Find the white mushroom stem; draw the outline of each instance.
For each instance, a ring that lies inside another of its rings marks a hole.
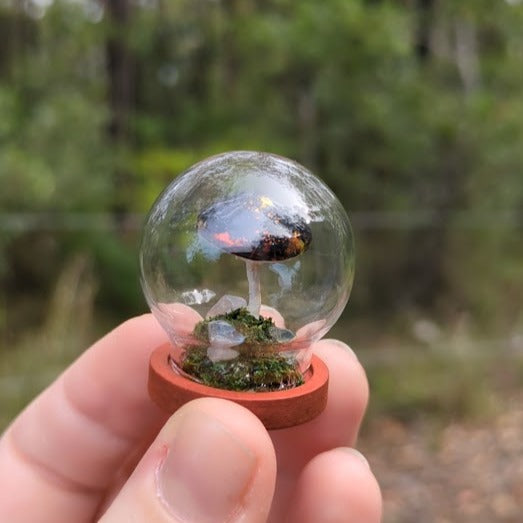
[[[255,317],[259,317],[261,304],[261,290],[259,268],[257,262],[246,261],[247,275],[249,290],[249,296],[247,308],[250,313]]]

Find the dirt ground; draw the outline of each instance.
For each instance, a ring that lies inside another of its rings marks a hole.
[[[502,410],[489,421],[455,422],[437,427],[427,422],[419,421],[408,425],[391,418],[369,420],[358,446],[369,460],[381,486],[384,499],[384,523],[495,523],[523,523],[523,394],[507,400]]]

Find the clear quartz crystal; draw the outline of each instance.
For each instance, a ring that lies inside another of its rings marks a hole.
[[[238,356],[238,351],[232,348],[245,342],[245,337],[238,332],[233,326],[226,321],[221,320],[209,321],[207,326],[208,332],[209,346],[207,349],[207,355],[211,361],[215,362],[220,361],[225,361],[233,359]]]
[[[241,297],[229,295],[224,295],[210,308],[206,315],[206,318],[209,318],[220,315],[225,314],[239,308],[244,308],[248,305],[245,299]]]
[[[207,326],[209,342],[211,346],[220,347],[232,347],[236,345],[239,345],[245,341],[245,336],[241,335],[229,322],[222,320],[215,320],[209,322]]]

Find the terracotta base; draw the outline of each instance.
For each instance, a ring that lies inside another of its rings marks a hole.
[[[313,355],[310,370],[303,385],[289,390],[270,392],[239,392],[220,389],[203,385],[186,378],[179,374],[171,367],[170,359],[171,345],[165,344],[156,349],[151,356],[150,362],[148,387],[150,396],[158,406],[169,413],[173,413],[184,404],[194,399],[202,397],[215,397],[233,401],[252,411],[263,423],[267,429],[277,429],[293,426],[309,421],[321,413],[326,406],[328,390],[328,368],[322,360]]]

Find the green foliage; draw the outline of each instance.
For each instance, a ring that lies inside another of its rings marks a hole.
[[[126,2],[130,14],[119,18],[106,4],[54,1],[46,8],[31,8],[29,3],[1,3],[0,32],[10,36],[0,52],[0,211],[5,212],[105,212],[113,223],[87,234],[53,235],[57,253],[67,253],[79,248],[92,253],[100,285],[100,300],[115,310],[138,310],[142,302],[136,279],[137,231],[124,224],[127,214],[144,212],[165,185],[191,164],[207,155],[231,149],[268,150],[296,158],[324,178],[354,217],[360,263],[352,310],[375,315],[421,309],[451,320],[456,311],[467,310],[482,326],[494,322],[499,329],[516,328],[522,321],[515,304],[523,289],[519,210],[522,204],[523,74],[521,66],[523,5],[515,2],[441,0],[425,10],[397,1],[287,0],[212,2],[197,0],[156,3]],[[23,284],[16,245],[32,245],[32,235],[22,227],[0,236],[0,275],[11,290]],[[47,293],[61,269],[57,266],[39,292]],[[34,259],[40,258],[39,242],[34,242]]]
[[[132,198],[137,200],[130,202],[134,209],[146,212],[152,205],[154,201],[167,185],[173,181],[180,173],[201,159],[194,151],[163,148],[157,148],[149,147],[138,153],[133,159],[131,167],[135,172],[137,183],[136,191]]]

